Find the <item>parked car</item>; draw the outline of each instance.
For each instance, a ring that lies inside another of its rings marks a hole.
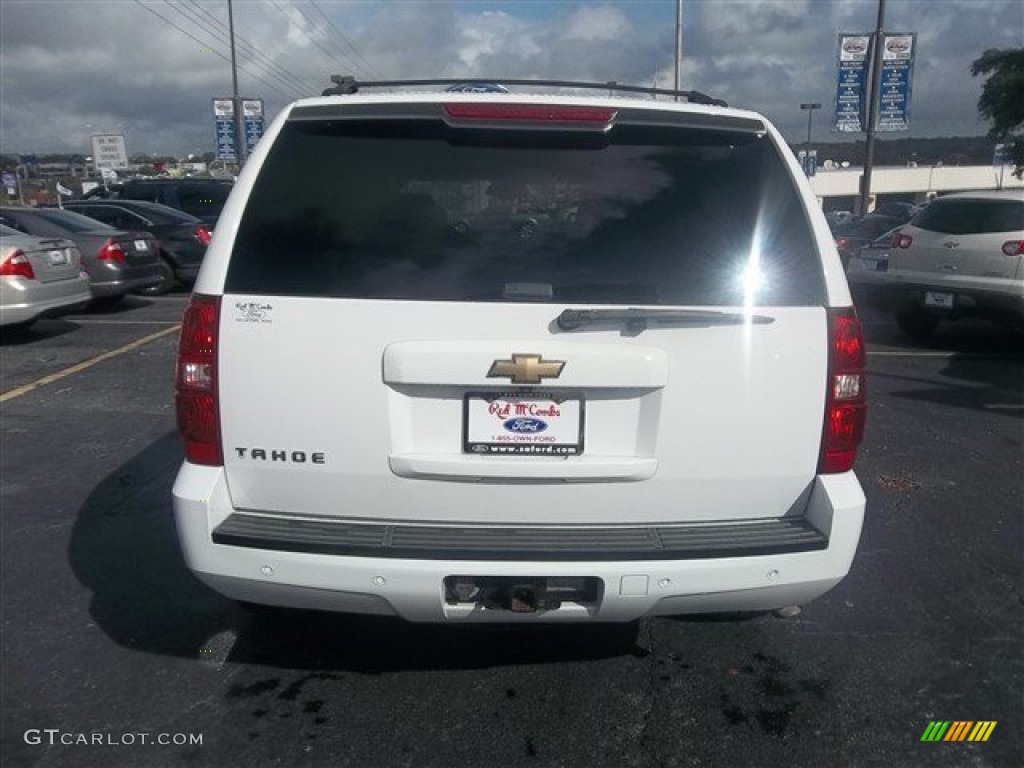
[[[164,275],[164,281],[140,292],[149,295],[163,294],[180,284],[190,285],[194,282],[211,237],[210,229],[195,217],[164,205],[142,201],[124,200],[92,200],[69,201],[63,205],[65,209],[90,217],[118,229],[129,230],[143,230],[151,232],[158,240],[158,254]]]
[[[41,317],[53,317],[73,311],[86,305],[91,299],[88,275],[83,272],[78,248],[71,240],[57,238],[40,238],[29,235],[0,224],[0,326],[25,328]]]
[[[898,220],[902,223],[909,221],[917,211],[919,206],[913,203],[905,202],[886,202],[877,206],[872,213],[878,215],[888,216]]]
[[[830,228],[833,228],[842,223],[852,220],[856,218],[852,212],[844,210],[839,210],[837,211],[830,211],[825,213],[826,220]]]
[[[832,229],[836,247],[839,252],[842,263],[845,268],[853,256],[865,245],[900,225],[901,221],[895,218],[878,214],[870,214],[856,219],[845,221],[835,225]]]
[[[160,284],[165,277],[158,257],[158,243],[150,233],[115,229],[97,221],[73,212],[54,208],[35,208],[6,206],[0,208],[0,223],[24,233],[45,238],[63,238],[73,241],[80,251],[82,263],[89,276],[91,293],[94,299],[100,299],[110,302],[118,300],[128,293]]]
[[[200,219],[204,225],[211,229],[215,227],[222,209],[233,187],[232,180],[208,178],[156,178],[152,179],[132,179],[119,184],[96,187],[84,195],[82,199],[116,199],[145,201],[159,203],[182,211]]]
[[[887,292],[897,311],[897,320],[901,329],[911,337],[927,337],[943,322],[968,317],[986,318],[1007,326],[1024,329],[1024,191],[989,191],[951,194],[935,200],[912,220],[892,234],[886,276]]]
[[[852,469],[865,417],[864,341],[840,262],[814,194],[779,132],[760,114],[718,106],[625,98],[395,91],[305,99],[286,108],[262,138],[209,249],[183,320],[176,374],[178,424],[186,456],[172,491],[176,523],[186,562],[202,582],[241,602],[395,616],[417,621],[629,621],[648,615],[767,610],[804,603],[833,588],[848,573],[859,539],[866,499]],[[565,224],[521,238],[496,220],[494,237],[449,237],[460,210],[486,209],[491,190],[521,210],[566,209]]]
[[[874,240],[862,246],[849,260],[846,266],[846,275],[852,292],[858,306],[864,304],[885,306],[885,290],[889,265],[889,253],[891,249],[894,229],[884,233]]]

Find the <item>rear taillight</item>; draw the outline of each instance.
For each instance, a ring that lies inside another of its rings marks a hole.
[[[18,276],[30,279],[35,279],[35,274],[27,256],[20,250],[16,250],[0,264],[0,275],[5,276]]]
[[[451,118],[461,120],[528,122],[546,122],[607,124],[613,120],[617,112],[615,108],[600,107],[528,104],[472,103],[450,103],[444,105],[444,111]]]
[[[1024,255],[1024,241],[1008,241],[1002,245],[1001,251],[1008,256],[1013,256]]]
[[[186,459],[191,463],[212,466],[222,466],[223,460],[220,437],[219,409],[217,387],[217,342],[219,323],[220,298],[195,293],[183,315],[176,370],[176,405],[178,429],[184,443]]]
[[[829,347],[828,384],[822,445],[818,469],[819,474],[841,473],[852,469],[863,434],[866,414],[865,351],[861,325],[853,308],[829,310]]]
[[[125,263],[125,254],[122,246],[112,239],[108,239],[96,255],[97,260],[110,261],[121,263]]]
[[[905,249],[910,247],[914,239],[909,235],[901,233],[896,233],[892,236],[891,247]]]
[[[199,226],[193,233],[194,237],[204,246],[208,246],[212,236],[212,232],[204,226]]]

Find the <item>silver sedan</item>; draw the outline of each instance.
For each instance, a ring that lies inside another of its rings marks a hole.
[[[15,326],[26,327],[42,316],[53,316],[72,311],[88,303],[91,297],[89,276],[82,269],[80,252],[72,241],[59,238],[42,238],[24,234],[0,224],[0,326]]]

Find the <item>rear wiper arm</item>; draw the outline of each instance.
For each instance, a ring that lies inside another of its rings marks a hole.
[[[559,330],[570,331],[590,326],[602,326],[623,324],[631,331],[645,330],[649,324],[674,325],[693,327],[705,327],[727,325],[758,324],[768,324],[774,322],[774,317],[743,313],[734,313],[711,310],[626,308],[628,309],[566,309],[556,319]]]

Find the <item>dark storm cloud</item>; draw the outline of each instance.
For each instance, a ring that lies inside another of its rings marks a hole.
[[[673,74],[673,3],[592,3],[320,2],[316,4],[235,0],[238,35],[303,82],[300,89],[269,76],[240,51],[242,93],[264,98],[271,116],[296,96],[316,94],[334,73],[399,77],[539,77],[670,85]],[[181,152],[213,149],[211,98],[231,94],[230,69],[210,48],[226,53],[228,47],[210,33],[227,20],[223,2],[142,2],[201,39],[198,43],[136,3],[98,0],[71,2],[4,0],[0,5],[2,100],[0,139],[2,152],[85,151],[90,132],[124,132],[130,152]],[[875,0],[768,0],[744,2],[684,2],[684,85],[725,98],[731,103],[765,112],[789,137],[800,136],[806,123],[798,103],[813,100],[825,104],[817,125],[823,133],[834,94],[837,32],[869,31],[875,24]],[[886,29],[919,33],[912,108],[914,136],[980,134],[987,127],[977,119],[976,104],[982,81],[969,76],[970,62],[988,48],[1020,46],[1024,7],[1018,0],[945,1],[888,0]],[[325,24],[321,11],[357,46],[361,59]]]

